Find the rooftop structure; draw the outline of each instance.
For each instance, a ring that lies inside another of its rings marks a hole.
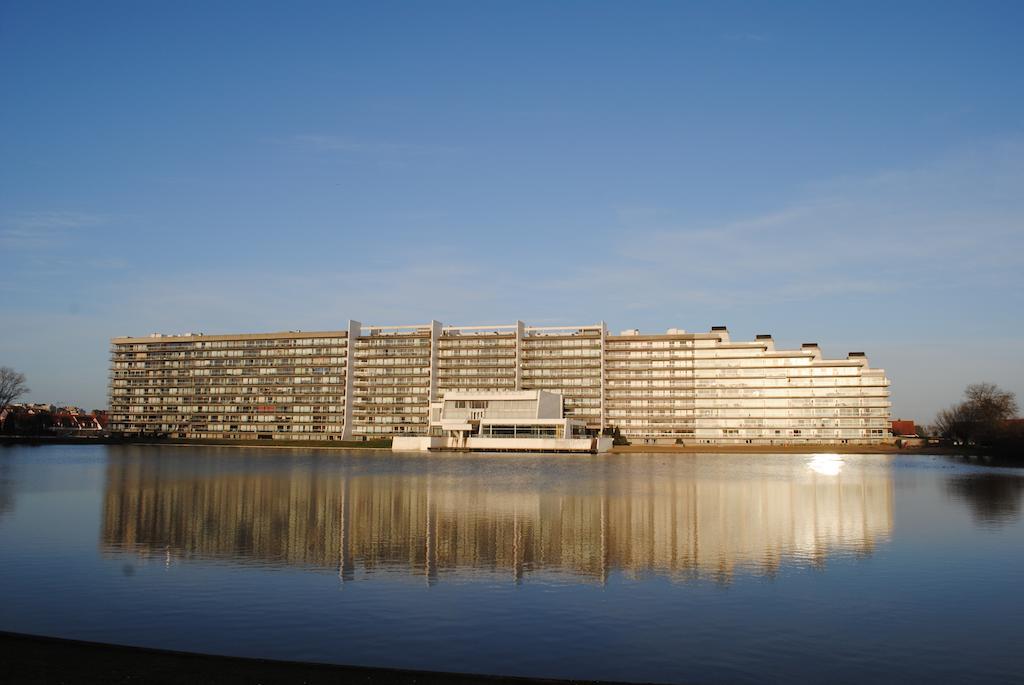
[[[588,433],[585,422],[579,419],[564,418],[562,394],[542,390],[488,391],[448,391],[442,400],[431,403],[429,436],[424,438],[395,438],[394,449],[449,449],[555,451],[605,451],[611,447],[611,439],[594,437]]]

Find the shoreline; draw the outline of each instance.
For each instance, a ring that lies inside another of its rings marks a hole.
[[[391,450],[390,440],[384,441],[380,440],[368,441],[301,441],[286,440],[272,441],[248,440],[199,440],[151,438],[141,439],[128,439],[112,437],[30,436],[0,436],[0,447],[10,444],[29,445],[109,445],[142,446],[230,447],[239,448],[286,449],[303,448],[307,449],[366,450]]]
[[[871,445],[811,443],[800,445],[621,445],[611,447],[610,454],[649,453],[705,454],[709,453],[728,454],[763,454],[774,453],[810,454],[827,453],[850,454],[909,454],[932,455],[967,455],[975,453],[957,448],[938,446],[900,447],[893,445]]]
[[[401,669],[226,656],[121,645],[0,631],[0,649],[6,656],[0,663],[0,681],[15,683],[54,683],[63,682],[104,684],[135,681],[165,685],[219,683],[308,684],[345,682],[396,685],[428,685],[486,683],[498,685],[569,685],[613,685],[616,681],[571,680]]]
[[[608,454],[652,453],[677,454],[757,454],[780,453],[805,454],[828,453],[851,454],[899,454],[983,456],[982,452],[965,448],[939,445],[901,446],[893,444],[843,444],[809,443],[782,445],[714,445],[710,444],[688,445],[616,445],[609,450]],[[264,441],[161,439],[132,440],[108,437],[18,436],[0,436],[0,447],[8,445],[95,445],[213,447],[276,449],[357,450],[391,450],[390,441],[346,441]]]

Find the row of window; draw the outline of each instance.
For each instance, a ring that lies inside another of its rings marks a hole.
[[[165,341],[150,341],[138,343],[112,343],[114,349],[146,350],[209,349],[221,349],[229,347],[271,347],[328,345],[347,340],[347,332],[340,332],[329,337],[301,338],[269,338],[231,339],[214,341],[209,340]]]

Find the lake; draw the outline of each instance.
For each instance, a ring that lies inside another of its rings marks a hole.
[[[477,455],[286,449],[51,445],[0,447],[0,630],[208,653],[388,667],[552,677],[664,682],[899,681],[1021,682],[1024,666],[1019,633],[1024,620],[1024,471],[927,456],[752,454]]]

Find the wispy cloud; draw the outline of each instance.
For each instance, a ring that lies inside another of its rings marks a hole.
[[[366,324],[421,323],[433,316],[461,322],[464,316],[492,316],[488,308],[499,294],[485,264],[478,264],[453,246],[424,246],[411,250],[392,245],[385,260],[364,259],[341,269],[316,268],[299,272],[290,268],[254,272],[246,268],[178,273],[174,280],[154,279],[128,287],[125,282],[111,281],[109,297],[116,302],[124,330],[172,332],[190,330],[218,331],[338,328],[350,318],[362,318]]]
[[[47,248],[61,245],[74,233],[80,229],[96,226],[105,222],[107,218],[100,215],[68,211],[37,211],[13,213],[0,219],[0,245],[12,249]]]
[[[561,256],[538,250],[522,263],[500,250],[483,251],[469,242],[440,246],[430,234],[405,240],[401,249],[385,234],[361,247],[367,256],[341,270],[311,269],[297,275],[289,266],[259,273],[223,271],[180,278],[157,293],[135,291],[140,300],[160,304],[149,311],[188,313],[190,318],[247,328],[269,324],[268,311],[282,324],[373,316],[377,322],[435,316],[457,323],[526,317],[594,320],[621,312],[651,312],[636,318],[657,320],[660,325],[688,325],[692,318],[721,320],[734,312],[802,305],[845,308],[854,300],[881,313],[890,311],[892,302],[919,299],[932,314],[939,313],[945,293],[966,292],[1021,297],[1024,262],[1024,155],[1014,143],[954,155],[923,167],[815,184],[795,200],[765,213],[706,224],[679,220],[681,208],[619,207],[612,210],[606,226],[594,227],[595,240]]]
[[[674,301],[714,302],[720,305],[757,301],[827,300],[839,295],[916,296],[931,290],[980,289],[1000,282],[1020,294],[1024,269],[1024,145],[1015,141],[961,152],[916,169],[889,171],[863,178],[848,178],[813,185],[800,200],[766,213],[707,226],[665,219],[672,214],[649,209],[617,213],[621,231],[626,236],[612,256],[614,268],[585,268],[549,281],[553,287],[631,294],[626,299],[666,305]]]

